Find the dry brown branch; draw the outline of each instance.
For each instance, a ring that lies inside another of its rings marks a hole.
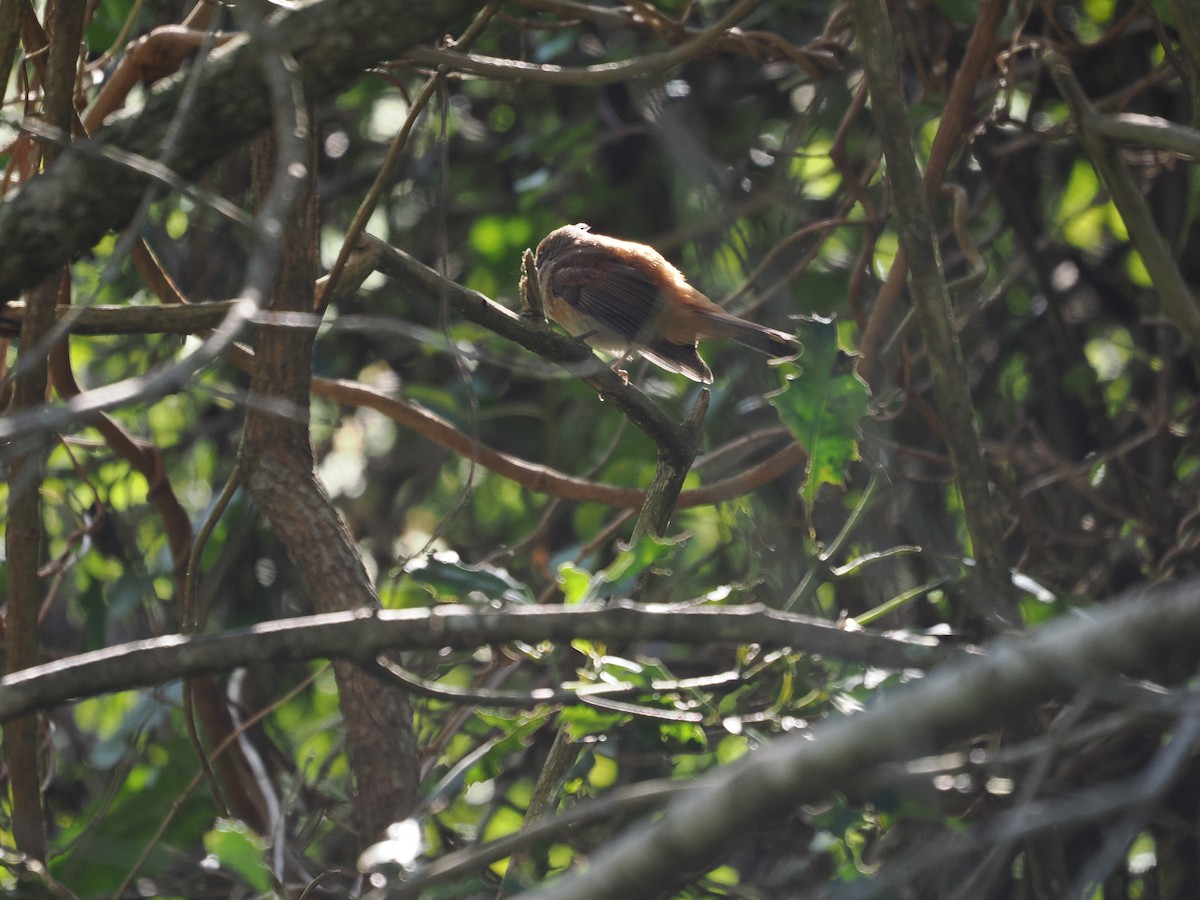
[[[637,509],[643,502],[646,492],[637,488],[623,488],[583,479],[494,450],[466,435],[451,423],[420,406],[359,383],[318,377],[313,379],[313,393],[352,406],[373,409],[414,430],[443,447],[531,490],[572,501],[600,503],[614,508]],[[702,487],[681,492],[675,508],[682,509],[724,502],[746,494],[803,464],[807,455],[799,444],[791,442],[763,461],[733,476]]]
[[[122,107],[130,91],[139,84],[156,81],[176,71],[191,53],[211,39],[214,46],[220,46],[232,39],[233,35],[210,35],[204,30],[206,23],[198,23],[191,27],[180,25],[162,26],[137,39],[128,49],[89,109],[83,120],[85,131],[89,135],[99,128],[107,117]],[[213,10],[215,5],[207,3],[197,3],[196,10]]]
[[[314,377],[311,384],[313,394],[350,406],[372,409],[419,433],[435,443],[533,491],[577,502],[595,502],[616,508],[637,509],[646,496],[641,488],[624,488],[579,478],[493,449],[465,434],[450,422],[415,403],[354,381]],[[71,332],[83,335],[173,333],[182,334],[202,332],[217,325],[227,313],[233,301],[214,302],[162,307],[125,307],[103,306],[80,310]],[[803,464],[807,456],[800,444],[790,443],[762,461],[735,475],[679,494],[676,510],[725,502],[752,491]],[[19,328],[24,312],[24,304],[12,304],[0,316],[0,335]],[[226,359],[247,373],[252,369],[252,354],[242,347],[231,348]],[[69,313],[71,308],[62,305],[56,310],[59,317]]]
[[[10,508],[6,536],[6,558],[10,569],[7,581],[8,593],[5,621],[6,668],[11,672],[35,664],[39,654],[38,620],[43,588],[39,572],[43,534],[41,490],[46,454],[44,441],[22,448],[12,461],[8,484]],[[12,830],[17,850],[35,860],[46,860],[46,835],[42,810],[37,718],[29,717],[12,722],[5,731],[4,748],[12,800]],[[29,313],[22,325],[20,348],[11,408],[34,413],[45,400],[49,377],[47,341],[51,340],[55,305],[68,290],[69,275],[63,270],[51,274],[27,294]],[[54,38],[46,60],[43,115],[50,124],[65,127],[74,117],[73,101],[86,6],[84,0],[60,0],[50,13]],[[43,157],[51,162],[57,154],[49,147]]]

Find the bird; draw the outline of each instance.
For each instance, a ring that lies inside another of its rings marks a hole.
[[[793,335],[753,323],[728,313],[689,283],[683,273],[651,246],[591,232],[587,224],[566,225],[549,233],[537,246],[534,263],[545,312],[568,332],[595,349],[619,355],[618,363],[637,353],[664,369],[704,384],[712,384],[713,374],[696,349],[700,340],[729,339],[774,358],[794,357],[803,350]]]

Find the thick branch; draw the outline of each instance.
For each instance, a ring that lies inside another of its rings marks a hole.
[[[56,320],[71,319],[70,331],[75,335],[152,334],[194,334],[218,327],[237,303],[233,299],[194,304],[163,306],[97,306],[78,308],[65,305],[55,307]],[[0,308],[0,337],[16,337],[19,333],[20,325],[25,313],[24,302],[18,301]]]
[[[91,139],[65,151],[55,164],[0,207],[0,298],[10,298],[92,245],[109,230],[122,227],[137,208],[146,176],[105,156],[110,148],[154,160],[174,117],[185,79],[176,75],[153,92],[140,112],[117,115]],[[435,39],[476,4],[463,0],[411,0],[400,16],[390,0],[317,0],[280,15],[279,34],[285,49],[296,59],[305,96],[316,103],[346,88],[364,68],[398,56],[416,44]],[[182,176],[193,177],[271,124],[271,109],[257,51],[243,35],[213,53],[204,67],[194,108],[183,125],[172,167]]]
[[[1116,606],[1082,617],[1070,616],[1057,620],[1027,639],[999,640],[987,655],[959,663],[882,697],[870,709],[848,718],[827,720],[803,735],[778,740],[737,763],[713,773],[654,822],[640,826],[592,857],[588,869],[580,876],[564,878],[536,895],[543,900],[631,900],[661,896],[674,887],[680,872],[708,871],[738,836],[805,803],[814,803],[853,783],[873,767],[935,752],[948,741],[965,739],[1043,701],[1097,685],[1120,673],[1150,674],[1174,661],[1182,672],[1191,672],[1200,653],[1200,582],[1195,580],[1160,591],[1137,590]]]
[[[11,566],[5,623],[6,666],[10,672],[31,665],[38,657],[38,616],[42,601],[42,582],[38,571],[44,542],[41,495],[46,450],[42,444],[33,444],[17,455],[12,464],[9,480],[10,515],[6,536],[6,557]],[[46,843],[41,800],[37,719],[31,717],[15,721],[6,729],[4,749],[11,790],[12,831],[18,850],[35,860],[46,860]],[[56,302],[66,283],[63,272],[46,279],[28,294],[30,314],[22,324],[20,352],[12,401],[14,410],[31,410],[44,402],[48,380],[47,353]],[[48,49],[42,115],[51,123],[65,124],[69,119],[85,11],[81,0],[62,0],[49,13],[54,39]],[[44,158],[51,160],[55,152],[51,147]]]
[[[694,462],[700,443],[704,419],[711,397],[708,389],[701,389],[691,412],[681,427],[683,438],[666,447],[660,446],[655,475],[647,490],[631,539],[635,544],[647,536],[665,537],[671,517],[679,501],[683,484]]]
[[[251,394],[267,403],[248,405],[240,463],[247,488],[303,576],[317,609],[323,612],[380,607],[352,534],[315,475],[308,420],[314,329],[264,325],[257,328],[251,379]],[[408,815],[414,802],[419,778],[417,745],[406,691],[384,683],[343,660],[334,665],[355,789],[354,812],[364,842],[378,838],[389,823]],[[284,255],[269,310],[283,315],[308,313],[312,309],[319,260],[315,177],[316,137],[305,127],[304,138],[289,153],[281,140],[277,154],[272,142],[260,137],[251,148],[255,193],[261,195],[289,169],[302,164],[309,175],[301,198],[286,223]],[[294,410],[292,415],[279,414],[280,409]]]
[[[861,662],[884,668],[927,667],[965,654],[964,650],[939,644],[931,638],[892,636],[866,631],[845,631],[825,621],[773,611],[761,605],[728,608],[632,604],[623,601],[605,609],[523,605],[499,611],[456,604],[416,610],[360,610],[278,620],[217,635],[188,636],[176,635],[123,644],[31,668],[0,681],[0,721],[69,700],[123,689],[160,684],[188,675],[231,670],[239,666],[327,657],[369,661],[383,651],[471,648],[514,641],[569,640],[578,637],[612,642],[667,641],[700,645],[757,643]]]

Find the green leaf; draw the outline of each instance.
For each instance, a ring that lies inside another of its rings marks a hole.
[[[179,862],[179,847],[197,851],[199,839],[215,818],[211,800],[201,792],[188,793],[188,786],[194,776],[196,763],[187,740],[180,734],[164,744],[150,743],[133,751],[129,759],[145,758],[128,768],[113,768],[115,796],[101,791],[89,799],[87,806],[59,823],[62,830],[55,836],[50,871],[58,882],[70,885],[75,897],[111,896],[134,865],[142,849],[159,841],[138,870],[139,877],[166,880]],[[132,733],[137,716],[129,716],[129,721],[111,721],[110,712],[97,710],[83,717],[85,722],[101,717],[105,731],[125,729]],[[186,797],[163,834],[157,834],[181,797]],[[152,734],[162,726],[148,720],[143,733]],[[136,698],[131,695],[124,700],[136,704]],[[126,747],[133,743],[126,737]]]
[[[571,605],[617,597],[629,592],[635,580],[649,568],[667,559],[687,538],[671,540],[649,536],[634,546],[623,550],[609,566],[592,575],[572,564],[565,564],[559,567],[559,584],[564,594],[566,604]]]
[[[589,573],[571,564],[565,564],[559,567],[558,576],[558,582],[564,596],[564,604],[569,607],[582,603],[589,595],[592,579]]]
[[[838,347],[835,325],[826,321],[811,321],[802,329],[801,335],[805,350],[801,359],[802,369],[786,366],[785,386],[770,398],[784,423],[810,455],[802,495],[810,508],[822,484],[845,485],[845,465],[858,458],[859,422],[868,412],[869,393],[866,385],[855,373]]]
[[[531,735],[544,726],[550,719],[553,711],[543,706],[538,713],[507,717],[492,713],[478,712],[479,718],[490,725],[503,729],[505,733],[495,738],[483,742],[457,761],[430,792],[426,800],[427,805],[435,808],[451,802],[462,794],[471,785],[494,778],[502,772],[505,759],[526,746]]]
[[[579,740],[591,734],[602,734],[612,731],[620,724],[632,718],[627,713],[611,712],[581,704],[564,706],[559,719],[565,724],[572,739]]]
[[[415,583],[427,586],[438,598],[448,598],[456,602],[468,602],[471,594],[476,594],[487,600],[499,599],[511,603],[533,603],[533,596],[528,586],[515,579],[505,570],[489,565],[470,565],[462,564],[455,553],[437,553],[432,556],[412,561],[404,572]]]
[[[205,834],[203,840],[205,850],[220,863],[223,868],[235,874],[254,890],[265,892],[271,889],[271,875],[265,860],[265,842],[242,821],[230,819],[218,819],[213,829]]]
[[[649,536],[642,540],[635,546],[622,550],[614,561],[597,575],[593,587],[595,589],[602,585],[611,586],[610,594],[619,593],[652,566],[666,560],[673,551],[682,543],[683,539],[666,539]]]

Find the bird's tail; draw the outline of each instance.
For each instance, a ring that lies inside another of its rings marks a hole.
[[[803,347],[794,337],[784,332],[759,325],[724,312],[704,311],[699,314],[712,326],[709,334],[704,336],[731,339],[745,346],[774,358],[798,356],[802,351]]]

